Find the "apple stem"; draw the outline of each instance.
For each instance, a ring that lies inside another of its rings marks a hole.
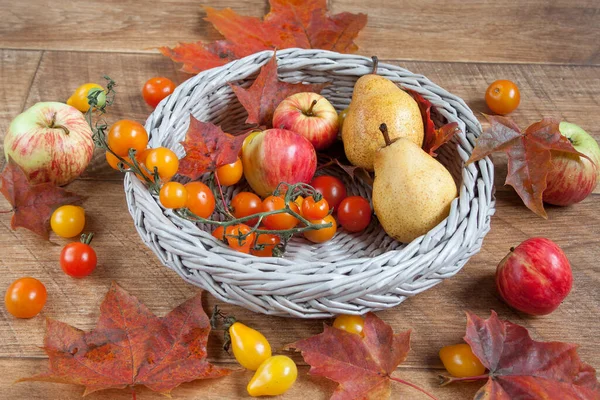
[[[390,380],[392,380],[400,383],[413,388],[419,391],[427,396],[432,399],[437,400],[437,398],[418,386],[405,380],[398,378],[390,376],[389,375]]]
[[[373,65],[372,68],[372,74],[377,74],[378,66],[378,57],[376,56],[372,56]]]
[[[510,252],[514,252],[515,251],[515,247],[511,247],[510,250]]]
[[[314,100],[313,100],[309,108],[306,113],[307,116],[314,116],[313,111],[314,106],[317,104],[318,100],[316,99]]]
[[[56,123],[56,113],[53,113],[52,115],[52,119],[50,123],[49,128],[54,129],[62,129],[67,135],[71,133],[70,132],[68,128],[63,125],[57,124]]]
[[[385,123],[382,123],[379,128],[379,129],[382,133],[386,144],[386,146],[388,146],[392,143],[390,138],[387,126]]]

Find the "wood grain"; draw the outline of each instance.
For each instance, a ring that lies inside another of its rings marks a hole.
[[[360,12],[369,14],[369,23],[359,37],[360,53],[390,59],[441,61],[520,62],[582,64],[600,64],[600,24],[598,20],[600,5],[596,0],[560,0],[556,1],[534,0],[526,2],[499,2],[491,0],[460,1],[410,0],[395,1],[375,0],[329,0],[331,12]],[[41,0],[24,2],[4,2],[0,7],[3,18],[0,27],[0,47],[33,49],[128,52],[155,52],[157,47],[181,42],[208,41],[221,38],[217,31],[204,21],[205,13],[200,6],[205,5],[220,8],[230,7],[240,14],[260,17],[269,10],[266,0],[176,1],[157,2],[148,0],[134,1],[107,0],[101,3],[78,0],[71,2],[55,2],[52,7],[45,7]]]

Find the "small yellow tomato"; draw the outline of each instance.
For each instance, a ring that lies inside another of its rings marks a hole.
[[[259,332],[239,322],[236,322],[229,327],[229,332],[233,353],[237,361],[244,367],[250,370],[257,370],[261,364],[271,356],[271,346],[265,337]]]
[[[98,107],[104,106],[106,98],[106,95],[103,87],[97,84],[93,83],[86,83],[77,88],[73,94],[69,98],[65,103],[74,107],[82,112],[86,112],[89,110],[90,106],[88,102],[88,95],[94,91],[103,91],[97,96],[98,103]]]
[[[217,168],[215,172],[220,184],[224,186],[230,186],[235,184],[239,182],[243,174],[243,167],[241,159],[238,157],[234,163],[227,164]]]
[[[168,182],[163,185],[159,193],[159,198],[161,203],[165,208],[174,209],[181,208],[185,207],[187,200],[188,195],[187,190],[184,185],[178,182]]]
[[[170,149],[163,147],[159,147],[150,150],[147,155],[145,161],[145,165],[150,172],[153,172],[156,166],[160,179],[165,182],[169,180],[177,173],[179,166],[179,160],[176,154]]]
[[[297,368],[293,360],[286,356],[281,355],[277,355],[269,358],[262,363],[248,384],[247,389],[248,393],[252,396],[273,396],[285,393],[294,383],[297,377]]]
[[[471,347],[467,344],[458,344],[443,347],[439,353],[440,358],[446,369],[450,374],[456,377],[470,377],[482,375],[486,369],[472,351]]]
[[[351,333],[361,335],[359,336],[364,337],[364,331],[363,333],[364,325],[364,317],[357,315],[340,315],[335,318],[333,325],[334,327]]]
[[[65,238],[71,238],[81,234],[85,225],[85,213],[82,207],[70,205],[66,205],[58,208],[52,214],[50,222],[52,230],[58,235]]]

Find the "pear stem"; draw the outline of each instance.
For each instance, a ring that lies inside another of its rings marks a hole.
[[[376,56],[372,56],[373,64],[372,70],[372,74],[377,74],[378,66],[378,57]]]
[[[316,99],[314,100],[313,100],[309,108],[306,112],[305,114],[308,116],[314,116],[313,111],[314,106],[317,104],[318,100]]]
[[[379,128],[383,135],[386,145],[387,146],[389,146],[392,142],[389,136],[387,125],[384,123],[382,123]]]

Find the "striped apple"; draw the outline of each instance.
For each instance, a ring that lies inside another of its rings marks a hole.
[[[92,157],[94,146],[91,129],[81,112],[71,106],[56,102],[42,102],[34,105],[16,117],[11,123],[4,140],[4,149],[6,158],[12,158],[24,171],[32,183],[52,182],[57,185],[64,185],[72,181],[82,173],[88,165]]]
[[[311,181],[316,170],[316,153],[312,144],[304,137],[291,131],[282,129],[269,129],[256,134],[244,145],[242,158],[245,178],[253,190],[260,196],[265,197],[272,193],[280,182],[285,182],[292,184],[302,182],[307,183]]]

